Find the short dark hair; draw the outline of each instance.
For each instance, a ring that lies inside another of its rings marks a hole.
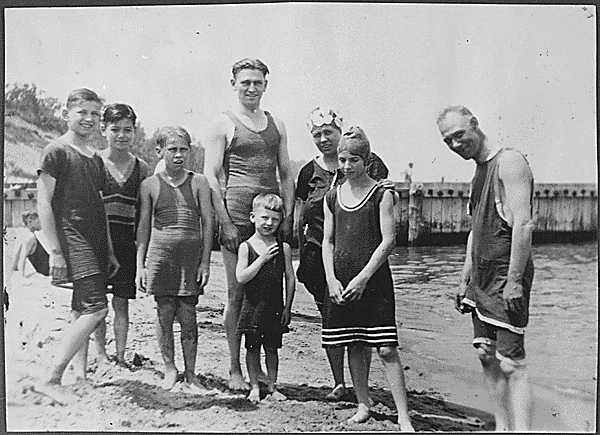
[[[39,216],[37,211],[36,210],[28,209],[29,210],[25,210],[22,214],[22,219],[24,224],[27,225],[27,222],[29,218],[38,218]]]
[[[444,119],[448,113],[457,113],[463,116],[470,116],[470,117],[474,116],[472,112],[467,108],[464,106],[457,105],[455,106],[449,106],[443,109],[440,113],[437,118],[437,123],[440,124]]]
[[[178,126],[166,126],[161,129],[157,135],[156,140],[157,147],[161,149],[165,147],[169,138],[176,136],[182,137],[186,142],[191,150],[191,137],[185,128]]]
[[[85,88],[80,88],[75,90],[71,91],[67,98],[66,108],[69,109],[75,104],[82,102],[80,101],[96,102],[102,105],[104,100],[95,92],[89,89]]]
[[[115,124],[122,120],[126,119],[130,119],[135,128],[137,118],[136,114],[132,107],[126,104],[118,103],[107,105],[103,113],[103,122],[106,124]]]
[[[234,80],[238,72],[244,69],[252,69],[261,71],[265,77],[269,74],[269,70],[267,66],[261,61],[258,59],[245,58],[235,63],[232,67],[232,72]]]

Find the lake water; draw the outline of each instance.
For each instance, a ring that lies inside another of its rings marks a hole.
[[[535,271],[530,310],[530,321],[525,334],[527,362],[532,383],[591,400],[595,399],[597,380],[598,330],[598,242],[579,244],[554,244],[534,246],[533,253]],[[471,348],[472,330],[470,316],[460,314],[453,309],[453,293],[460,276],[465,254],[465,246],[444,247],[397,247],[389,260],[394,279],[398,322],[402,329],[419,331],[424,338],[410,349],[449,365],[461,361],[470,370],[481,370],[475,351]]]

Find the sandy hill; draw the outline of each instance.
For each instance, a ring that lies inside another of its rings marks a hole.
[[[45,131],[15,115],[11,116],[7,114],[4,121],[4,160],[5,176],[9,180],[15,177],[35,178],[38,161],[42,149],[53,139],[60,136],[59,131]]]

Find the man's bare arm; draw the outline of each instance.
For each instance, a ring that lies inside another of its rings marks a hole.
[[[220,180],[224,173],[223,160],[227,144],[227,133],[229,126],[228,120],[225,115],[220,115],[212,124],[206,138],[206,158],[205,162],[206,168],[205,175],[211,190],[213,208],[218,221],[221,227],[221,237],[225,247],[232,252],[236,252],[239,244],[239,239],[236,228],[232,223],[226,209],[220,183]]]
[[[287,135],[284,123],[278,119],[274,119],[281,137],[278,154],[278,167],[281,184],[281,194],[286,213],[286,217],[282,225],[285,232],[284,236],[286,236],[287,240],[291,240],[292,234],[295,199],[294,191],[295,192],[294,180],[291,172],[291,167],[287,145]]]
[[[503,154],[499,167],[499,176],[503,197],[504,214],[508,224],[512,227],[511,251],[507,282],[505,290],[505,299],[506,307],[512,311],[519,311],[524,308],[523,292],[521,283],[526,266],[532,250],[532,243],[533,223],[531,209],[531,193],[533,176],[530,168],[523,156],[515,151],[509,151]]]

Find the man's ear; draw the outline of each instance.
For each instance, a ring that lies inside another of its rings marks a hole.
[[[478,127],[478,121],[476,117],[474,116],[472,116],[469,122],[472,128],[475,129]]]
[[[107,126],[106,123],[102,122],[100,124],[100,131],[103,136],[106,136],[106,130]]]
[[[62,110],[62,119],[66,121],[68,121],[68,114],[69,112],[66,108]]]
[[[235,78],[232,78],[231,80],[230,78],[230,83],[233,89],[235,86],[236,81]]]
[[[160,147],[156,147],[155,149],[156,149],[157,156],[161,159],[163,158],[162,151],[164,150]]]
[[[254,212],[250,212],[250,220],[253,224],[255,221],[255,216]]]

